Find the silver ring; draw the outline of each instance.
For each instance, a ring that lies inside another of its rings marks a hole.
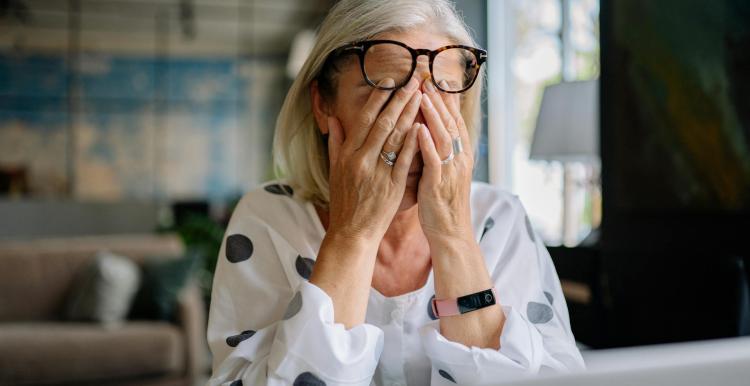
[[[453,160],[454,156],[454,153],[452,149],[451,152],[447,158],[443,160],[441,160],[441,164],[446,164],[452,160]]]
[[[397,153],[392,151],[390,152],[381,151],[380,156],[383,161],[389,166],[393,166],[397,158]]]
[[[441,164],[446,164],[452,160],[454,159],[455,154],[460,154],[463,150],[462,142],[460,137],[457,137],[452,139],[452,146],[453,148],[447,158],[443,160],[441,160]]]
[[[456,154],[460,154],[463,150],[462,142],[460,136],[455,138],[452,141],[453,146],[453,150]]]

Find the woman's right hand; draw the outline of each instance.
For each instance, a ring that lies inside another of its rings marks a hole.
[[[400,205],[405,191],[406,181],[413,158],[418,149],[417,140],[418,126],[414,121],[418,113],[422,95],[417,78],[413,78],[403,87],[396,90],[382,90],[374,88],[362,110],[355,127],[349,127],[346,135],[338,119],[333,116],[328,116],[329,135],[328,144],[330,166],[329,171],[330,200],[328,232],[344,238],[378,245],[390,224]],[[379,157],[382,150],[395,152],[399,155],[393,166],[388,165]],[[394,84],[392,79],[384,79],[382,85],[386,86]]]

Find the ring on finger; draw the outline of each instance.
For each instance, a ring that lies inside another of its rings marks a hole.
[[[452,139],[452,146],[453,148],[448,156],[443,160],[441,160],[441,164],[446,164],[455,158],[455,154],[460,154],[463,150],[462,142],[460,137],[457,137]]]
[[[396,150],[403,146],[403,142],[399,145],[393,146],[391,139],[398,138],[398,131],[394,130],[390,135],[388,139],[381,150],[380,157],[386,164],[393,167],[398,157],[398,153]],[[391,147],[397,149],[392,151],[385,151],[386,147]]]
[[[443,160],[441,160],[441,164],[447,164],[449,162],[454,159],[454,153],[452,149],[451,151],[447,158]]]
[[[398,156],[396,152],[392,151],[388,152],[382,150],[380,154],[381,159],[388,165],[393,166]]]
[[[460,154],[463,150],[463,148],[462,141],[460,136],[452,139],[453,150],[456,154]]]

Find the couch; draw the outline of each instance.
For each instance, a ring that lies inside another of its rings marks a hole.
[[[174,258],[183,255],[185,247],[176,235],[137,234],[36,239],[32,240],[0,241],[0,385],[46,384],[107,385],[192,385],[205,374],[209,359],[205,337],[205,307],[200,289],[192,282],[179,294],[176,323],[149,320],[127,321],[118,326],[66,321],[62,317],[66,299],[78,272],[85,268],[98,251],[104,249],[130,258],[141,265],[146,257]]]

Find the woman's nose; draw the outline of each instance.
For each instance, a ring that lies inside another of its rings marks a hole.
[[[417,62],[413,76],[417,78],[421,83],[426,79],[430,78],[429,62],[428,58],[422,56],[417,57]]]

